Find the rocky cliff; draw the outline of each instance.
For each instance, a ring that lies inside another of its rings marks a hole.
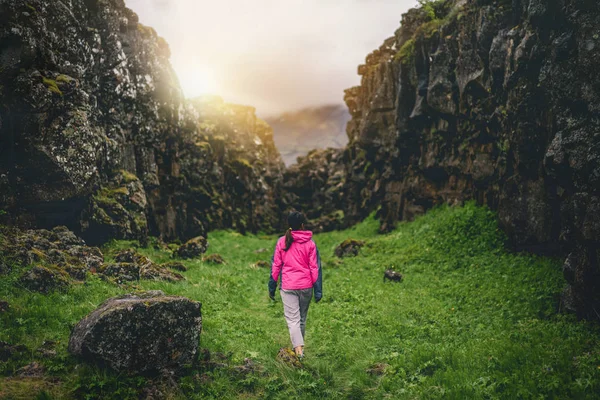
[[[255,117],[253,109],[226,105],[217,99],[186,102],[176,77],[169,63],[169,46],[153,29],[140,24],[136,14],[125,7],[123,0],[58,0],[50,2],[39,0],[0,0],[0,205],[4,221],[26,226],[49,227],[66,224],[94,244],[110,238],[145,238],[148,232],[168,240],[203,235],[210,228],[233,227],[243,230],[270,230],[279,222],[276,200],[284,165],[275,149],[270,129]]]
[[[308,228],[316,232],[324,232],[342,228],[344,224],[344,194],[345,166],[342,149],[329,148],[324,150],[313,150],[303,157],[298,157],[297,163],[287,168],[284,174],[284,203],[286,208],[299,210],[305,213],[309,221]]]
[[[421,8],[411,10],[403,16],[401,28],[378,49],[370,54],[358,70],[362,78],[361,86],[346,90],[346,101],[352,115],[348,128],[350,142],[346,149],[345,216],[349,224],[359,220],[378,207],[382,230],[389,230],[398,220],[409,220],[438,204],[454,204],[473,199],[496,210],[514,248],[567,256],[563,271],[570,285],[564,295],[564,305],[585,317],[600,318],[600,75],[596,72],[600,57],[600,9],[596,0],[488,0],[429,1]]]

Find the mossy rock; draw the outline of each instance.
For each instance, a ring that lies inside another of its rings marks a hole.
[[[346,257],[353,257],[358,255],[360,250],[365,244],[366,242],[353,239],[347,239],[336,247],[334,253],[337,257],[341,258]]]
[[[161,264],[160,263],[160,267],[165,268],[166,268],[178,271],[183,272],[187,271],[188,269],[184,264],[180,262],[172,261],[173,262],[169,262]]]
[[[224,264],[226,263],[223,257],[219,254],[211,254],[202,258],[202,261],[206,263],[215,264]]]
[[[123,179],[124,183],[129,183],[137,181],[139,181],[139,178],[134,174],[128,171],[124,170],[120,170],[119,172]]]
[[[135,295],[127,295],[109,299],[77,324],[73,330],[68,345],[69,352],[95,364],[104,364],[117,371],[135,374],[152,371],[175,370],[194,362],[198,353],[202,323],[201,304],[183,297],[173,296],[165,296],[163,292],[153,291]]]
[[[200,256],[207,251],[208,243],[205,237],[200,236],[195,238],[191,239],[177,249],[174,255],[179,258],[188,259],[196,258]]]
[[[278,353],[276,359],[281,362],[289,366],[297,368],[302,368],[302,364],[298,357],[292,349],[288,348],[281,348]]]
[[[31,269],[23,273],[19,279],[19,284],[28,290],[44,294],[48,294],[54,291],[65,291],[70,285],[70,279],[68,274],[64,271],[54,267],[35,266]]]

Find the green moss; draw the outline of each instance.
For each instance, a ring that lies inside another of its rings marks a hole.
[[[447,21],[444,19],[434,19],[426,23],[425,23],[418,28],[414,36],[421,35],[428,39],[434,36],[439,30]]]
[[[146,227],[147,229],[147,220],[144,214],[142,213],[133,213],[133,219],[136,226],[136,227],[145,229]]]
[[[118,209],[122,207],[117,198],[121,195],[129,196],[129,190],[125,187],[120,187],[115,189],[107,188],[101,188],[93,197],[94,201],[96,202],[101,209],[112,210]]]
[[[510,141],[507,139],[505,139],[505,140],[498,143],[498,149],[503,153],[507,153],[510,147]]]
[[[125,182],[125,183],[129,183],[134,182],[139,180],[137,176],[134,174],[130,172],[125,170],[120,170],[122,171],[119,171],[123,178]]]
[[[404,64],[410,64],[414,60],[415,50],[415,39],[411,38],[405,42],[395,56],[394,59],[403,63]]]
[[[208,151],[212,150],[212,147],[209,142],[203,141],[199,141],[195,143],[195,146],[202,149],[203,150]]]
[[[69,83],[75,80],[67,75],[61,74],[57,76],[56,81],[56,82]]]
[[[446,0],[417,0],[428,17],[432,20],[439,19],[443,19],[447,15],[449,7],[452,6],[450,2]]]
[[[61,96],[63,96],[62,92],[59,88],[56,80],[50,79],[42,76],[43,82],[50,91]]]
[[[240,157],[232,161],[232,165],[234,169],[239,170],[240,168],[245,169],[252,170],[252,165],[247,159]]]

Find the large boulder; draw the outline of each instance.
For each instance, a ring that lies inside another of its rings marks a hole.
[[[73,330],[70,338],[68,351],[91,362],[109,366],[117,371],[125,371],[129,373],[137,373],[157,371],[176,368],[193,362],[197,356],[202,323],[201,312],[201,303],[182,297],[168,296],[158,290],[135,295],[131,294],[109,299],[78,323]]]

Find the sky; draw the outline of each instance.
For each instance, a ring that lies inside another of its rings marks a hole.
[[[152,27],[169,42],[172,54],[171,61],[187,98],[207,94],[219,95],[229,102],[257,107],[258,115],[265,117],[302,108],[327,104],[343,104],[343,90],[360,84],[357,68],[371,51],[379,47],[400,25],[401,14],[416,4],[415,0],[165,0],[125,0],[127,5],[139,15],[141,23]]]

